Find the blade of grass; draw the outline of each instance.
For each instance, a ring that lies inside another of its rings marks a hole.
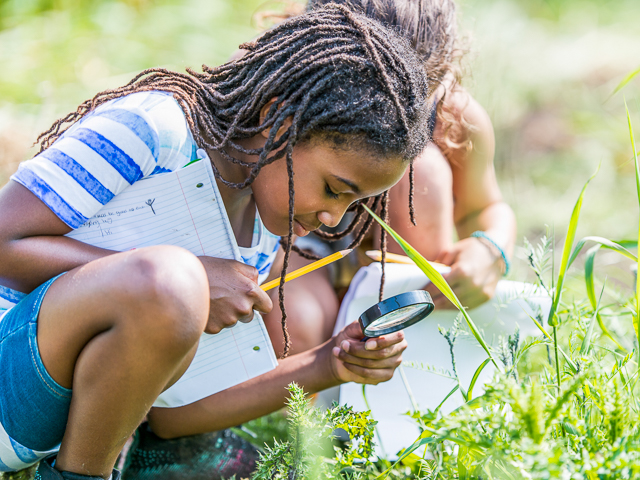
[[[404,450],[403,450],[394,464],[378,476],[377,479],[383,478],[387,478],[389,472],[403,460],[420,447],[427,444],[444,440],[448,440],[460,446],[463,446],[476,451],[481,454],[484,454],[477,445],[464,439],[445,434],[441,435],[438,431],[425,426],[425,430],[415,442]]]
[[[364,207],[368,212],[389,234],[401,247],[409,258],[411,258],[430,280],[445,296],[454,305],[458,308],[464,317],[473,335],[485,351],[498,370],[502,371],[501,367],[494,358],[488,345],[479,330],[466,311],[465,307],[461,304],[457,297],[444,278],[427,260],[372,211],[365,205]]]
[[[459,389],[459,385],[457,385],[452,388],[452,389],[444,398],[434,411],[434,413],[437,413],[446,401]]]
[[[407,394],[409,397],[414,412],[418,411],[419,409],[417,402],[413,394],[412,390],[405,373],[402,364],[398,368],[399,373]]]
[[[575,238],[580,212],[586,188],[599,171],[600,164],[593,175],[588,179],[583,188],[574,207],[569,224],[568,229],[563,248],[560,268],[558,274],[558,279],[554,297],[548,319],[548,324],[553,327],[553,338],[558,389],[560,391],[562,379],[561,376],[558,352],[559,348],[557,340],[557,330],[558,322],[556,313],[561,299],[565,277],[568,267],[573,245]]]
[[[567,266],[570,267],[583,247],[588,241],[592,241],[606,248],[613,250],[634,261],[637,261],[637,256],[630,252],[622,243],[624,242],[615,242],[605,238],[596,236],[588,236],[581,239],[576,245],[572,253]],[[637,246],[637,242],[630,242],[634,245],[628,248],[633,248]]]
[[[627,352],[614,337],[608,329],[601,317],[597,305],[595,293],[594,265],[595,257],[602,244],[597,244],[587,251],[585,262],[585,279],[587,295],[592,307],[596,313],[596,319],[602,331],[620,350]]]
[[[583,355],[588,355],[591,345],[591,339],[595,323],[598,316],[600,305],[605,288],[606,284],[606,278],[601,291],[601,292],[592,317],[589,324],[586,334],[581,345],[580,354]]]
[[[385,460],[389,458],[385,449],[382,443],[382,438],[378,429],[377,422],[374,426],[374,430],[376,435],[377,435],[380,446],[380,449]],[[362,384],[362,394],[365,405],[368,411],[371,412],[371,410],[366,393],[366,384]]]
[[[636,187],[639,204],[640,204],[640,166],[638,161],[638,157],[636,149],[633,130],[629,111],[625,98],[625,107],[630,137],[631,144],[634,156],[636,180]],[[637,338],[640,343],[640,288],[640,281],[636,281],[636,304],[634,324],[634,329]],[[638,241],[640,245],[640,225],[639,223],[638,237]],[[640,273],[640,259],[639,257],[637,265]]]
[[[613,96],[626,86],[631,80],[639,74],[640,74],[640,66],[639,68],[633,71],[623,78],[623,79],[616,87],[610,96],[610,97]]]
[[[523,310],[527,315],[535,324],[547,339],[553,342],[553,339],[537,320],[536,318],[532,316],[523,308]],[[561,347],[558,347],[558,349],[572,369],[574,373],[577,373],[578,371],[577,365],[573,362],[571,358],[565,353]]]
[[[600,164],[595,172],[587,181],[583,187],[573,210],[563,248],[560,267],[558,274],[558,278],[554,297],[548,319],[548,323],[552,326],[557,326],[556,314],[561,298],[565,276],[568,268],[570,256],[577,228],[581,207],[586,189],[589,184],[597,174],[600,168]]]
[[[481,373],[486,366],[491,360],[492,359],[488,358],[484,360],[484,361],[476,370],[473,376],[468,389],[467,394],[467,401],[470,401],[472,399],[472,395],[473,389]]]

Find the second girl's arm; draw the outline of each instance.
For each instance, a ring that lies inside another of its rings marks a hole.
[[[445,277],[465,306],[476,307],[493,296],[498,282],[507,268],[507,262],[513,251],[516,232],[516,221],[512,210],[503,200],[496,178],[493,161],[495,149],[495,142],[492,124],[485,110],[463,89],[457,88],[447,96],[443,108],[461,122],[464,128],[459,137],[451,139],[461,147],[447,145],[444,139],[442,124],[437,127],[434,137],[437,144],[444,151],[451,168],[454,203],[453,210],[455,225],[460,241],[443,250],[435,260],[451,266],[451,270]],[[451,307],[446,298],[436,293],[434,300],[437,307]],[[480,238],[470,237],[477,230]]]
[[[470,94],[460,87],[456,87],[445,99],[443,108],[459,120],[464,119],[463,130],[458,138],[451,139],[462,144],[461,148],[452,148],[445,143],[442,125],[439,123],[434,136],[434,141],[445,154],[451,166],[453,176],[454,220],[460,239],[469,237],[474,231],[480,230],[485,232],[494,240],[510,255],[514,246],[516,230],[515,217],[510,207],[504,202],[497,181],[494,167],[495,139],[492,123],[486,111]],[[467,139],[471,147],[467,149]]]
[[[27,293],[54,276],[115,252],[92,246],[63,236],[72,230],[51,211],[48,207],[26,188],[17,182],[11,181],[0,190],[0,284],[21,292]]]

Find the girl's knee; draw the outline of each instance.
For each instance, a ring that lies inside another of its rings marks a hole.
[[[209,292],[207,276],[203,266],[196,256],[181,248],[170,246],[162,246],[141,249],[128,253],[128,257],[123,262],[123,267],[118,275],[120,283],[116,288],[123,307],[136,317],[135,325],[144,328],[152,328],[155,335],[163,336],[172,341],[182,338],[190,343],[204,331],[209,311]]]

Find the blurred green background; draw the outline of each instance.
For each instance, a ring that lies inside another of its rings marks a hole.
[[[640,0],[461,0],[459,7],[460,30],[468,50],[463,62],[466,73],[463,83],[487,109],[494,123],[497,140],[496,165],[505,197],[515,209],[519,222],[519,244],[522,236],[535,237],[554,224],[562,237],[580,187],[601,161],[603,167],[588,192],[578,235],[602,235],[613,239],[637,236],[638,212],[631,152],[623,102],[626,96],[640,136],[640,75],[619,94],[610,96],[617,84],[630,72],[640,67]],[[161,66],[177,70],[224,62],[240,43],[259,33],[253,14],[275,7],[261,0],[0,0],[0,186],[18,166],[35,152],[31,145],[40,131],[98,91],[123,84],[143,68]]]

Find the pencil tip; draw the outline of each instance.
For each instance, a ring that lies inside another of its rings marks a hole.
[[[340,253],[341,253],[343,257],[348,255],[349,254],[354,250],[352,249],[344,249],[346,250],[341,250]]]

